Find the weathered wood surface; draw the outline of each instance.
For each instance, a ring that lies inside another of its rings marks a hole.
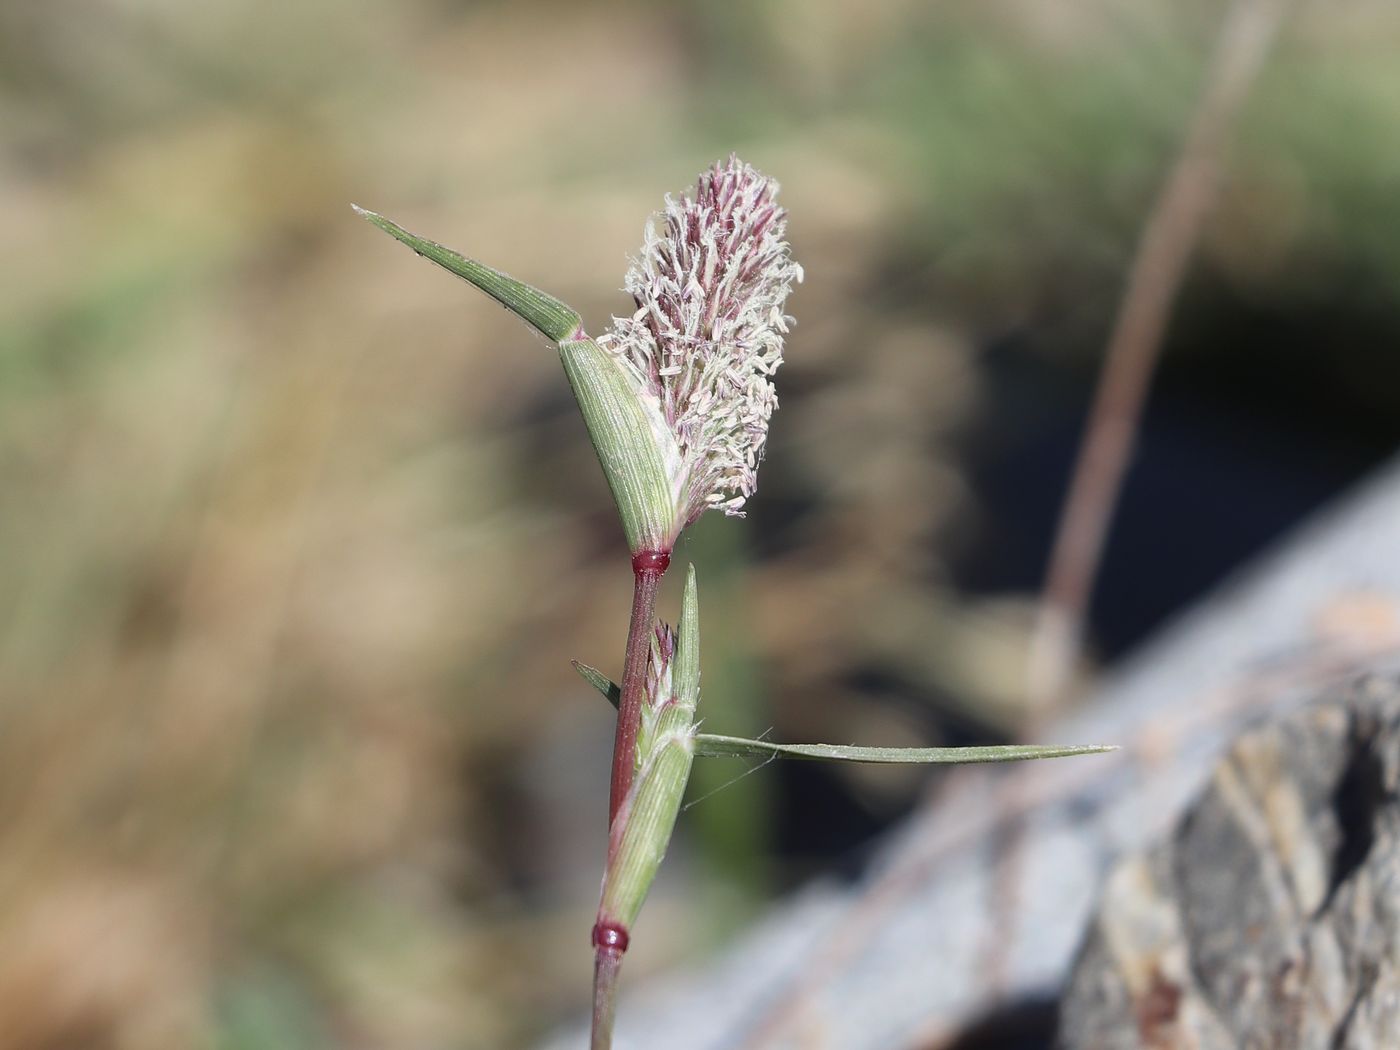
[[[616,1046],[700,1050],[819,1047],[853,1050],[951,1046],[972,1021],[1019,1003],[1049,1002],[1059,995],[1086,929],[1097,894],[1114,862],[1160,839],[1203,786],[1219,754],[1249,723],[1347,688],[1361,673],[1400,669],[1400,464],[1396,464],[1223,587],[1206,603],[1162,632],[1047,740],[1121,742],[1119,753],[993,770],[969,768],[955,776],[885,843],[863,882],[853,887],[817,884],[787,901],[704,969],[629,987],[622,996]],[[585,1044],[577,1028],[549,1043],[550,1050]],[[984,1045],[1045,1046],[1051,1037],[1042,1029],[1027,1042]],[[1042,1027],[1054,1019],[1031,1010]]]
[[[1242,735],[1215,769],[1204,792],[1161,843],[1120,861],[1108,880],[1061,1008],[1060,1050],[1391,1050],[1400,1044],[1400,684],[1372,678],[1343,700],[1318,704]]]

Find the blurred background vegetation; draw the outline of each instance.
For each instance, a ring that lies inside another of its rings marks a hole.
[[[1032,714],[1021,701],[1028,614],[1127,260],[1190,114],[1223,14],[1219,2],[1121,0],[772,0],[733,4],[301,0],[7,0],[0,11],[0,1016],[3,1048],[522,1047],[585,1002],[605,807],[610,712],[570,671],[570,656],[618,673],[630,586],[619,529],[555,358],[503,312],[354,219],[352,200],[560,294],[601,328],[648,213],[730,149],[782,180],[796,255],[806,267],[763,483],[746,522],[707,519],[677,554],[698,563],[706,613],[706,724],[715,731],[888,744],[1010,739]],[[1282,530],[1391,453],[1400,437],[1400,9],[1382,0],[1295,6],[1230,145],[1221,197],[1182,298],[1095,603],[1094,643],[1107,663]],[[744,767],[702,767],[691,810],[637,937],[629,977],[704,955],[776,894],[817,872],[858,871],[864,843],[920,797],[930,773],[771,767],[711,795]]]

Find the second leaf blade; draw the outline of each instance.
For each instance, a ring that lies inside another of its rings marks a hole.
[[[1105,753],[1117,750],[1116,745],[988,745],[982,746],[907,748],[822,744],[786,744],[761,740],[704,733],[695,736],[695,755],[702,757],[726,757],[850,762],[874,764],[972,764],[1009,762]],[[574,660],[573,665],[580,675],[616,707],[620,693],[620,688],[599,670]]]

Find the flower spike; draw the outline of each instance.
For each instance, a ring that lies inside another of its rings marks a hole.
[[[637,306],[631,317],[614,318],[613,328],[597,342],[625,362],[640,388],[657,403],[669,443],[674,445],[677,512],[676,533],[712,507],[737,516],[753,491],[777,397],[772,377],[782,362],[783,340],[793,320],[782,312],[791,287],[804,276],[785,240],[786,212],[775,203],[779,184],[732,155],[700,175],[692,196],[666,197],[665,212],[648,223],[644,246],[626,275],[625,286]]]

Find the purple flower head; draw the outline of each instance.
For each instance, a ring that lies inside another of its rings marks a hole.
[[[733,155],[700,175],[692,196],[666,197],[664,213],[649,221],[644,245],[629,269],[624,284],[638,307],[629,318],[615,318],[612,330],[597,342],[624,362],[655,409],[653,426],[661,428],[678,512],[672,537],[711,507],[738,516],[755,487],[757,468],[763,457],[769,420],[778,403],[772,377],[782,361],[783,338],[793,320],[782,312],[792,284],[803,278],[785,240],[786,212],[775,203],[779,185]]]
[[[665,622],[659,622],[655,625],[648,655],[646,679],[646,704],[654,711],[672,698],[672,665],[676,649],[676,638],[671,628]]]

